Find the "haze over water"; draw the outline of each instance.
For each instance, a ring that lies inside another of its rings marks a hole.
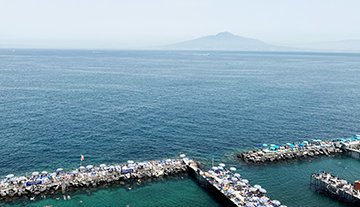
[[[80,166],[80,153],[86,157],[82,165],[108,163],[121,163],[131,160],[140,161],[178,157],[180,152],[199,160],[209,167],[214,150],[217,163],[223,162],[229,166],[235,166],[243,177],[249,179],[252,185],[259,184],[267,190],[272,199],[276,199],[288,206],[344,206],[337,202],[308,189],[310,174],[317,170],[330,171],[352,182],[360,178],[360,161],[344,157],[329,157],[260,166],[250,166],[234,158],[236,152],[251,149],[256,145],[292,142],[315,139],[331,139],[359,133],[360,101],[360,54],[314,53],[218,52],[214,51],[207,57],[208,52],[184,51],[106,51],[74,50],[0,50],[0,170],[1,177],[9,174],[22,175],[26,172],[47,170],[51,172],[60,167],[69,170]],[[53,197],[30,204],[34,206],[50,205],[57,206],[78,206],[81,199],[85,207],[90,203],[94,206],[157,206],[161,205],[184,206],[216,206],[220,205],[191,179],[185,175],[184,179],[174,177],[170,182],[160,181],[151,182],[127,192],[125,186],[115,186],[93,191],[75,193],[71,201],[56,201]],[[7,205],[22,205],[25,201],[21,199]],[[170,192],[163,189],[176,189]]]

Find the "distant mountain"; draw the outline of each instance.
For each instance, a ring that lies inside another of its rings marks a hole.
[[[277,51],[292,50],[292,48],[277,46],[270,45],[259,40],[249,38],[245,38],[240,36],[234,35],[228,32],[223,32],[216,35],[211,35],[192,40],[182,42],[168,45],[160,46],[152,48],[153,49],[181,50],[226,50],[247,51]]]
[[[288,45],[291,46],[301,48],[305,48],[315,50],[325,51],[338,52],[360,52],[360,40],[346,40],[342,41],[322,42],[307,43],[305,44],[298,44]]]

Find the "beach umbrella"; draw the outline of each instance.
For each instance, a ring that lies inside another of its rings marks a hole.
[[[257,189],[253,187],[251,187],[250,186],[249,191],[253,192],[257,191]]]
[[[223,180],[222,183],[227,184],[229,183],[229,180]]]
[[[18,179],[14,177],[9,180],[12,182],[17,180]]]
[[[231,172],[232,171],[236,171],[236,168],[234,167],[230,167]]]
[[[266,203],[265,207],[273,207],[273,205],[267,204]]]
[[[180,156],[181,158],[185,158],[186,155],[185,154],[181,154]]]
[[[264,148],[265,147],[269,146],[267,144],[263,144]]]
[[[49,173],[46,171],[43,171],[40,173],[44,175]]]
[[[275,150],[275,147],[270,147],[271,150]]]
[[[59,168],[55,171],[60,172],[58,171],[63,171],[63,168]]]
[[[229,188],[228,193],[232,194],[236,192],[232,189],[230,189]]]
[[[171,159],[167,159],[166,162],[172,162],[172,160]]]
[[[75,170],[70,173],[74,174],[77,174],[78,172],[79,171]]]
[[[242,182],[239,183],[241,187],[242,185],[243,187],[246,186],[246,183]]]
[[[39,175],[39,172],[34,172],[33,171],[32,176],[36,176]]]
[[[310,142],[306,141],[303,141],[303,143],[308,144]]]
[[[8,179],[14,177],[14,175],[12,174],[10,174],[5,177],[8,178]]]
[[[218,167],[214,167],[216,166],[212,167],[213,170],[218,170]]]
[[[290,143],[286,143],[286,145],[293,145]]]
[[[347,181],[345,180],[340,180],[341,183],[345,185],[346,183],[347,185]]]
[[[51,173],[50,176],[55,177],[56,175],[56,173]]]
[[[252,196],[254,197],[250,198],[254,201],[258,201],[259,199],[259,197]]]
[[[250,182],[246,179],[242,179],[241,181],[244,183],[248,184]]]
[[[114,169],[115,167],[116,166],[112,166],[112,165],[108,168]]]
[[[246,206],[249,207],[253,207],[255,206],[251,203],[246,203]]]
[[[102,168],[106,167],[106,164],[100,164],[101,169]]]
[[[290,145],[290,147],[295,147],[295,145]]]
[[[274,146],[274,148],[278,149],[280,147],[278,146]]]
[[[27,178],[24,176],[22,176],[17,179],[20,181],[25,180]]]
[[[220,163],[219,166],[224,167],[225,167],[225,164],[224,163]]]
[[[215,172],[213,170],[209,170],[209,171],[207,172],[211,174]]]
[[[261,197],[259,200],[264,203],[269,201],[270,200],[266,197]]]
[[[218,169],[221,170],[224,168],[220,166],[219,165]]]
[[[267,192],[264,188],[260,188],[259,191],[260,192],[265,194]]]
[[[239,177],[242,176],[238,173],[235,173],[234,175],[235,177]]]
[[[282,204],[277,200],[273,200],[272,203],[277,206],[280,206]]]
[[[80,166],[79,169],[85,169],[85,167],[84,166]]]
[[[86,168],[89,169],[93,168],[93,165],[87,165]]]
[[[253,186],[256,187],[254,188],[261,189],[261,186],[257,184]]]
[[[131,160],[128,160],[127,163],[129,164],[133,164],[135,162]]]
[[[128,164],[129,165],[127,166],[131,168],[135,166],[135,164]],[[161,164],[160,165],[161,167]]]
[[[235,177],[231,177],[232,182],[233,181],[237,181],[238,179]]]

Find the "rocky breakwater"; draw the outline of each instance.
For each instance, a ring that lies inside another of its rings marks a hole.
[[[335,146],[336,145],[328,144],[329,145],[317,146],[309,146],[289,148],[282,148],[279,150],[274,151],[266,150],[256,150],[240,153],[236,156],[249,164],[258,164],[274,162],[281,161],[296,159],[305,158],[309,158],[322,155],[331,155],[342,152],[342,149]]]
[[[100,165],[99,167],[90,165],[71,171],[63,172],[61,168],[50,174],[44,171],[43,173],[34,172],[32,176],[27,176],[15,177],[12,174],[7,176],[0,183],[0,196],[3,198],[7,198],[25,196],[35,196],[41,194],[53,193],[62,190],[64,192],[68,189],[84,187],[94,187],[98,185],[110,183],[117,181],[136,180],[182,173],[187,171],[187,165],[194,161],[186,157],[181,159],[171,159],[160,161],[152,161],[135,163],[129,160],[126,164],[113,166],[108,166],[104,164]]]

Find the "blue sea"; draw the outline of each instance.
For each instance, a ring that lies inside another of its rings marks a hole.
[[[342,203],[315,192],[309,188],[310,174],[320,170],[328,171],[352,182],[360,178],[360,161],[342,156],[317,158],[256,166],[245,164],[236,158],[236,153],[251,149],[260,144],[279,144],[316,139],[332,139],[360,133],[360,54],[329,53],[192,51],[173,51],[41,50],[19,49],[13,52],[6,49],[0,49],[0,174],[1,178],[11,173],[18,175],[44,170],[51,172],[60,167],[69,170],[79,167],[81,153],[86,157],[81,165],[91,165],[124,163],[128,160],[140,161],[176,158],[182,153],[203,163],[205,169],[210,167],[214,151],[216,164],[223,162],[229,167],[234,166],[243,177],[249,179],[251,185],[259,184],[268,191],[269,196],[290,207],[341,207]],[[129,183],[109,185],[94,189],[80,189],[70,192],[71,200],[55,200],[63,194],[49,196],[45,199],[37,198],[35,202],[22,197],[11,201],[0,200],[0,206],[127,206],[200,206],[209,207],[222,205],[187,175],[145,181],[140,185]]]

